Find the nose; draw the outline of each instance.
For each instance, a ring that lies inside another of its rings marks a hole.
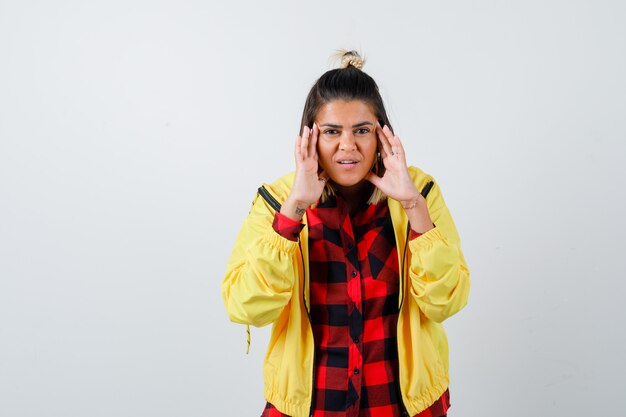
[[[353,133],[349,131],[345,131],[344,134],[341,135],[339,145],[339,149],[342,151],[351,151],[356,150],[356,141]]]

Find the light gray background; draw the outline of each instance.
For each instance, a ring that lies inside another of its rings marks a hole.
[[[245,327],[229,323],[220,297],[220,284],[234,240],[258,186],[293,169],[292,148],[306,93],[317,77],[334,66],[328,59],[336,48],[358,48],[368,57],[365,70],[377,80],[410,162],[436,177],[459,230],[473,281],[468,308],[446,322],[450,347],[452,417],[623,415],[626,340],[623,321],[625,224],[626,7],[622,1],[435,1],[382,3],[370,1],[260,2],[153,1],[0,1],[0,417],[53,416],[256,416],[263,408],[261,364],[269,329],[253,329],[251,354],[245,355]]]

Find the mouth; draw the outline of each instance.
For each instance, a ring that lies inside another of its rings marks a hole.
[[[343,158],[341,159],[336,160],[337,165],[338,163],[337,169],[341,171],[342,172],[352,172],[358,169],[359,163],[360,161],[356,159]]]

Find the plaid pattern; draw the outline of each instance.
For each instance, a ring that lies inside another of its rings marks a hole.
[[[376,205],[363,204],[353,216],[349,215],[345,201],[338,196],[307,211],[309,234],[309,256],[312,323],[316,350],[312,417],[385,417],[408,416],[402,404],[398,382],[398,368],[396,334],[398,313],[399,269],[394,231],[386,201]],[[277,213],[272,227],[287,239],[296,240],[303,225]],[[445,416],[449,407],[449,394],[447,390],[438,401],[417,416],[422,417],[436,417]],[[268,403],[261,417],[288,417]],[[411,231],[410,238],[417,238],[421,234]]]
[[[449,390],[446,390],[444,394],[432,405],[427,409],[421,412],[414,417],[447,417],[447,411],[450,407],[449,396]],[[278,411],[271,403],[267,403],[261,416],[262,417],[290,417]]]
[[[273,223],[273,228],[280,234],[284,237],[293,241],[297,241],[299,234],[304,226],[301,222],[293,220],[283,215],[278,212],[274,218]]]

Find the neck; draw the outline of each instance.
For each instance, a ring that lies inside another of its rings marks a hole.
[[[333,183],[333,188],[337,194],[341,196],[347,203],[350,211],[352,213],[357,209],[359,205],[366,201],[370,196],[373,190],[373,184],[366,180],[363,180],[352,186],[343,186]]]

